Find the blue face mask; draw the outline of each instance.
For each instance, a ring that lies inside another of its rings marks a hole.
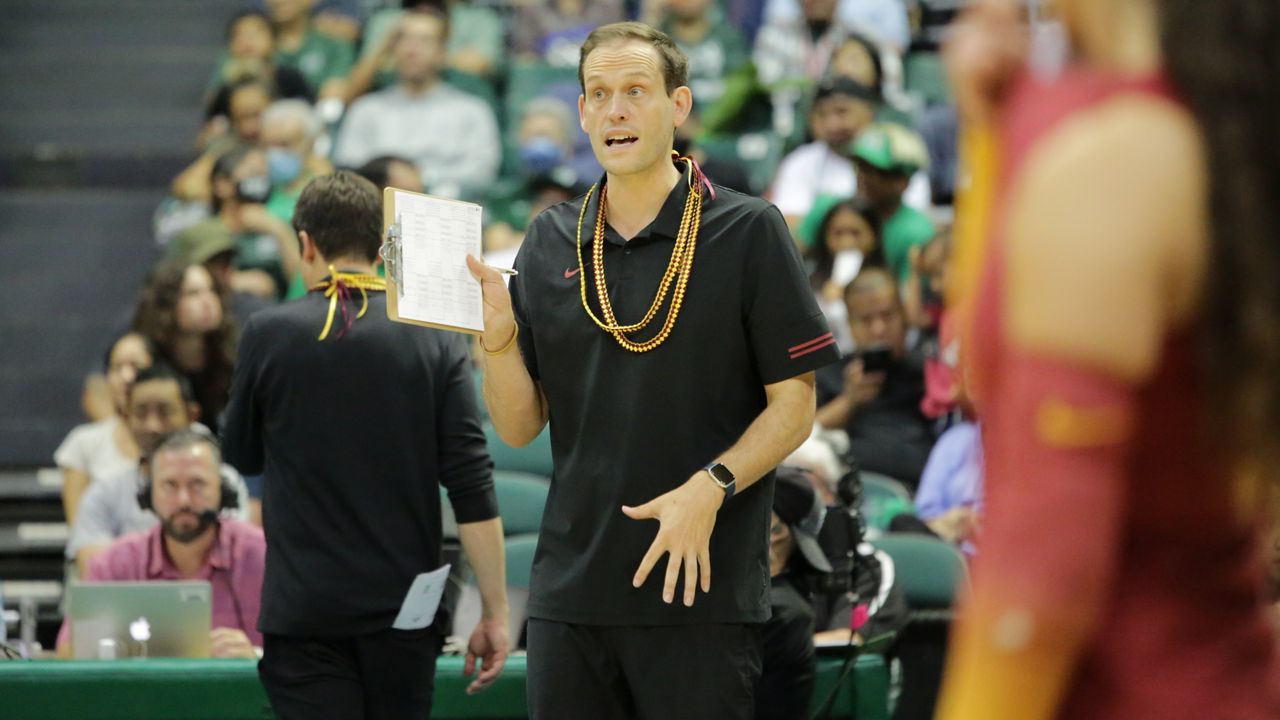
[[[300,154],[289,150],[273,147],[267,149],[266,155],[271,183],[275,185],[285,185],[295,180],[302,170],[303,160]]]
[[[549,173],[561,163],[563,152],[559,144],[548,138],[542,137],[535,137],[519,147],[519,155],[522,166],[529,175],[537,175]]]

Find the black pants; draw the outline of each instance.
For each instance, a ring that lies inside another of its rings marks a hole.
[[[761,634],[759,625],[731,624],[643,627],[582,626],[530,618],[528,628],[528,701],[531,720],[564,720],[568,719],[617,720],[750,720],[753,713],[753,690],[761,671]]]
[[[430,717],[436,662],[442,643],[439,633],[431,627],[422,630],[404,631],[391,629],[370,635],[335,638],[304,638],[265,634],[264,655],[258,666],[260,679],[279,720],[309,720],[316,718],[339,720],[422,720]]]

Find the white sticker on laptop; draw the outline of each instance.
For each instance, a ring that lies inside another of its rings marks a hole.
[[[418,630],[426,627],[433,622],[447,582],[451,565],[446,564],[436,570],[417,575],[406,596],[398,615],[393,624],[393,629],[406,630]]]

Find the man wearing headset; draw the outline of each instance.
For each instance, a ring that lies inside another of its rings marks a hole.
[[[106,549],[112,541],[130,532],[151,529],[158,521],[154,513],[138,504],[139,486],[150,486],[148,458],[163,438],[177,430],[187,428],[213,435],[205,426],[197,422],[201,412],[191,384],[187,377],[161,360],[141,371],[128,389],[126,415],[129,429],[143,456],[137,466],[124,473],[95,479],[82,496],[75,522],[72,526],[66,550],[66,559],[75,561],[79,577],[84,575],[92,558]],[[241,520],[252,519],[247,511],[251,501],[244,481],[234,468],[224,463],[221,468],[221,477],[235,488],[239,500],[228,513]]]
[[[207,580],[212,588],[211,656],[217,658],[256,658],[262,641],[257,625],[265,556],[265,541],[261,528],[233,518],[219,516],[219,511],[237,505],[236,490],[220,476],[221,454],[215,440],[203,432],[183,428],[163,438],[151,456],[151,483],[139,491],[139,505],[154,512],[161,522],[153,528],[123,536],[90,562],[85,582]],[[59,656],[70,656],[70,625],[64,621],[57,642]]]

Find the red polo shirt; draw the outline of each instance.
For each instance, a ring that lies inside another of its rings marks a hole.
[[[161,525],[122,536],[91,561],[84,582],[205,580],[211,583],[212,608],[212,628],[236,628],[244,631],[253,645],[261,647],[262,635],[257,629],[265,556],[265,542],[262,530],[255,525],[226,517],[220,521],[215,541],[200,568],[193,576],[183,577],[164,549]],[[70,640],[70,627],[65,618],[56,642],[60,645]]]

